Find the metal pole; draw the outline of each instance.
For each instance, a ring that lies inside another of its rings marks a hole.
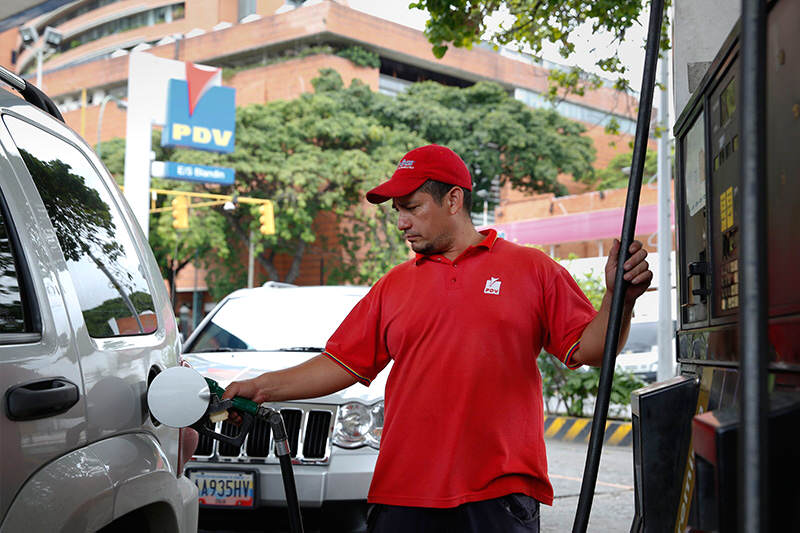
[[[192,331],[199,325],[200,319],[200,294],[198,290],[198,250],[196,249],[194,256],[193,266],[194,270],[193,295],[192,306]]]
[[[102,100],[100,106],[98,117],[97,136],[96,147],[96,153],[99,159],[101,155],[101,149],[100,145],[101,141],[101,130],[104,113],[106,105],[111,98],[111,95],[106,95]]]
[[[767,406],[767,363],[768,355],[767,332],[767,308],[768,280],[766,274],[767,253],[766,210],[766,101],[766,1],[741,0],[741,32],[740,119],[742,143],[742,177],[740,199],[741,254],[740,259],[741,290],[739,316],[739,346],[742,392],[740,403],[739,470],[743,475],[739,489],[740,531],[755,533],[768,531],[768,517],[765,511],[768,469],[767,458],[768,433]]]
[[[42,90],[42,71],[43,53],[43,49],[40,45],[36,53],[37,62],[36,81],[36,87]]]
[[[633,240],[636,223],[649,131],[663,11],[663,0],[653,0],[651,6],[639,108],[631,168],[631,174],[627,194],[613,294],[604,347],[604,352],[586,462],[575,520],[572,533],[585,533],[587,529],[598,472],[606,422],[623,311],[624,297],[628,284],[624,279],[624,262],[628,257],[628,250]]]
[[[251,230],[249,234],[249,243],[248,266],[248,288],[253,288],[254,284],[254,232]]]
[[[673,339],[670,254],[672,247],[672,234],[670,224],[671,203],[670,198],[670,187],[671,183],[669,149],[668,68],[668,58],[664,57],[659,61],[661,90],[658,114],[658,122],[663,132],[658,143],[658,262],[659,269],[658,286],[658,361],[657,380],[662,381],[672,377],[673,373],[672,338]]]

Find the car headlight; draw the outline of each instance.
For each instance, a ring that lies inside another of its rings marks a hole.
[[[367,445],[379,449],[383,425],[384,409],[383,400],[369,406],[356,402],[347,403],[340,406],[335,425],[332,440],[333,444],[345,448],[355,448]]]

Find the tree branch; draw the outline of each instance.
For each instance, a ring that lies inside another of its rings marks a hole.
[[[292,263],[286,277],[285,281],[292,284],[299,275],[300,271],[300,266],[307,246],[306,242],[301,240],[299,243],[292,260]]]

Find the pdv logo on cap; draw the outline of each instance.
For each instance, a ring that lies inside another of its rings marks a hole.
[[[377,204],[393,198],[404,196],[413,192],[429,179],[462,187],[468,190],[472,190],[471,176],[464,161],[451,149],[440,145],[431,144],[417,148],[407,153],[400,161],[391,179],[367,192],[366,197],[369,202]]]

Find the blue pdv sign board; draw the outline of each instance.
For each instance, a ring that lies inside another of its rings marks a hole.
[[[235,89],[228,87],[210,85],[211,78],[203,75],[193,77],[187,68],[187,80],[170,79],[168,85],[167,111],[165,127],[162,133],[162,147],[183,147],[215,152],[228,153],[234,151],[235,131]]]

